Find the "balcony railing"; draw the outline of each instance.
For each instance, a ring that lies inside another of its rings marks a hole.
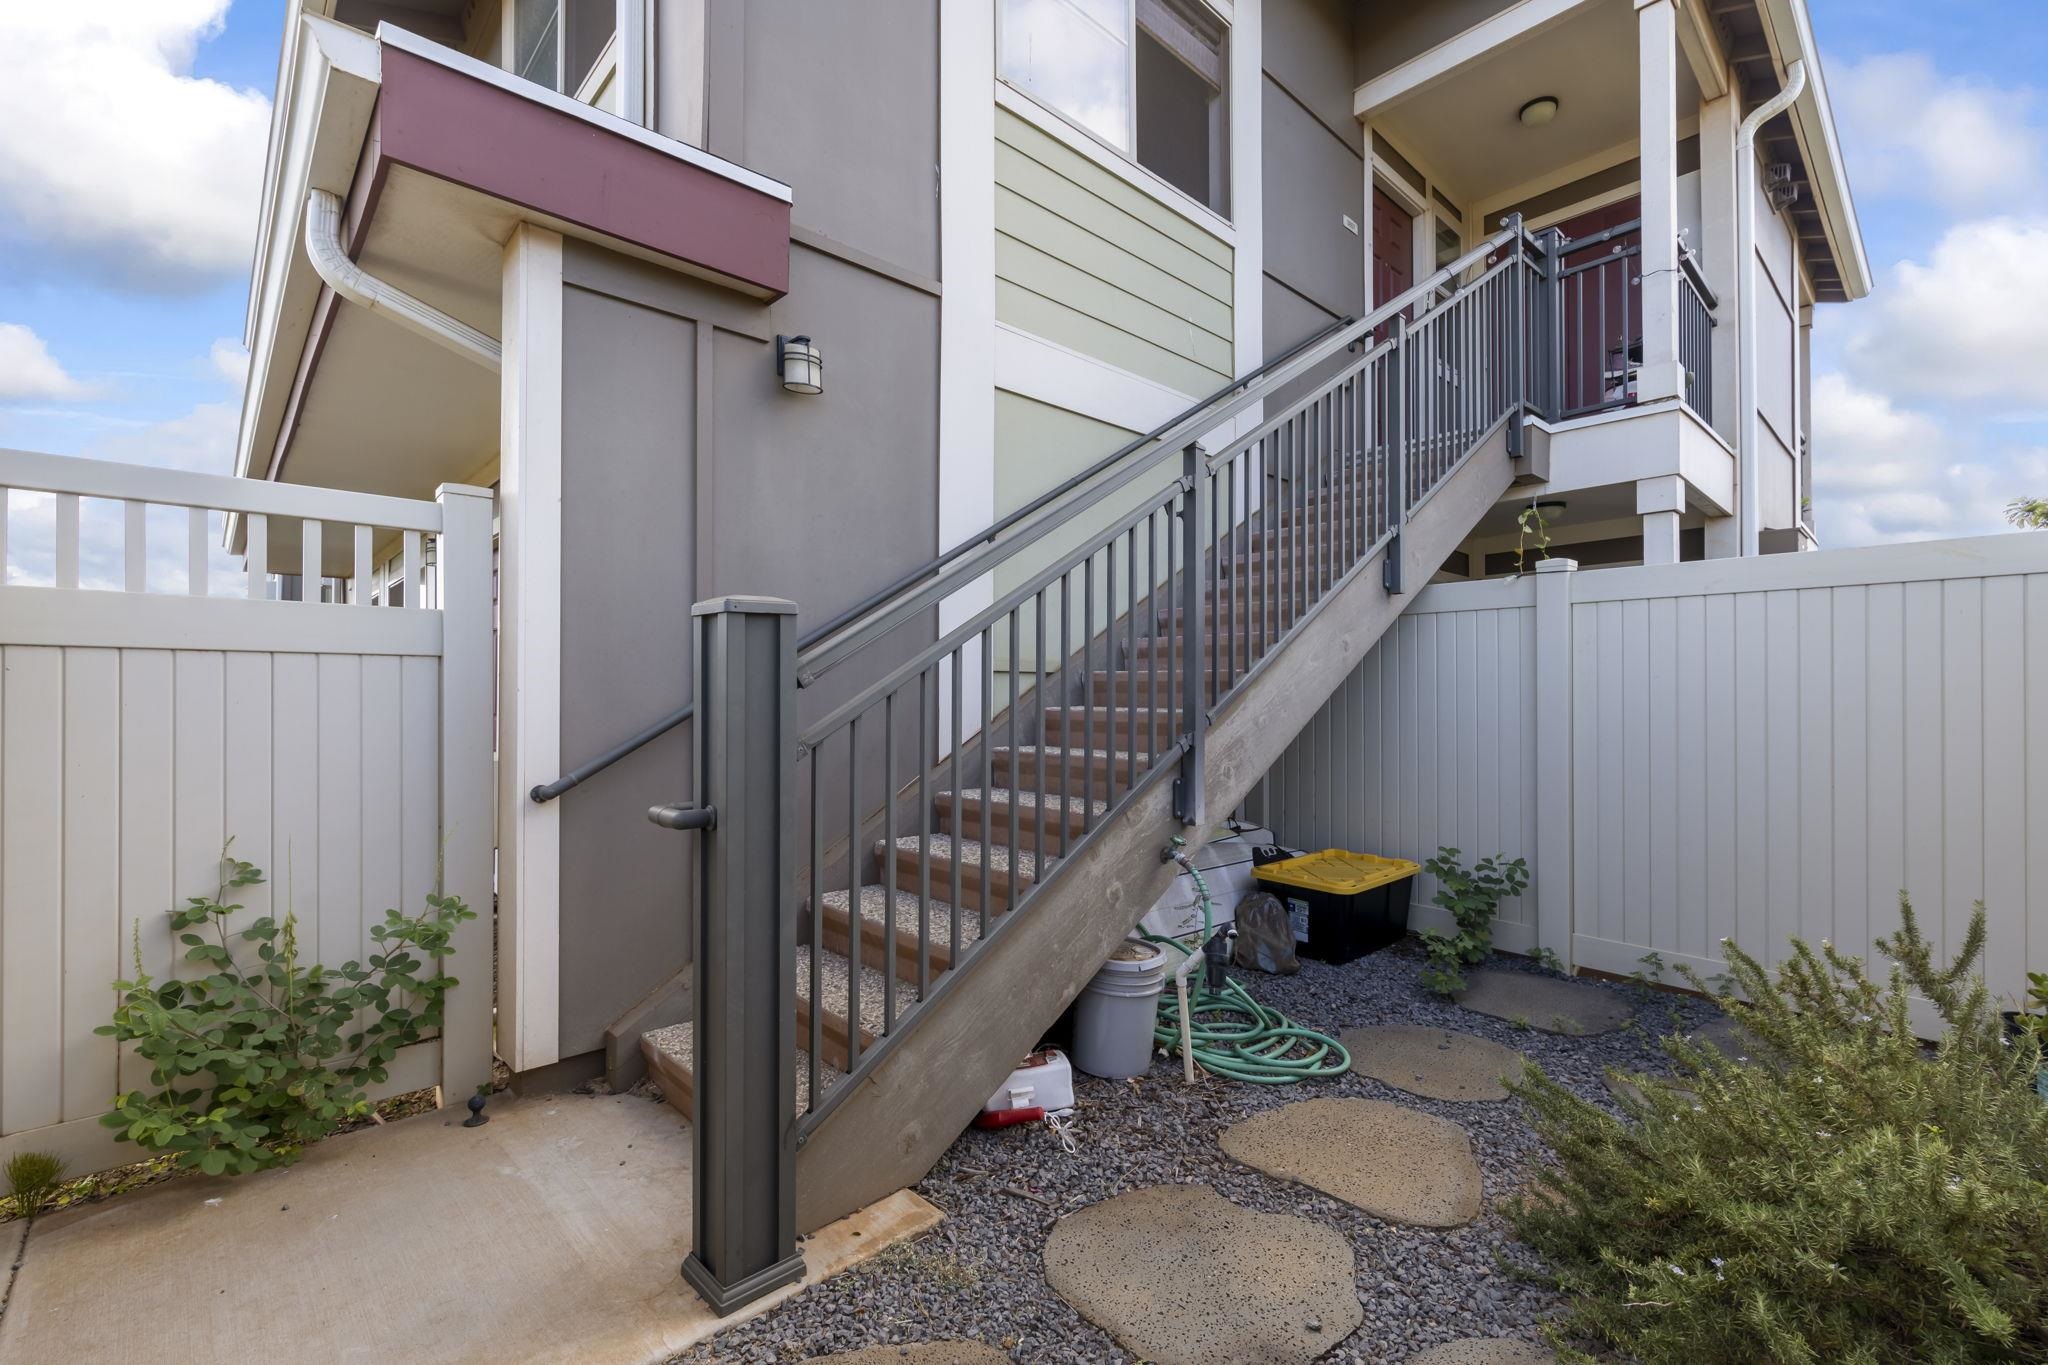
[[[1538,357],[1538,394],[1543,394],[1547,368],[1548,401],[1540,405],[1549,417],[1564,420],[1630,406],[1638,400],[1638,377],[1643,361],[1643,320],[1641,219],[1634,219],[1574,240],[1546,233],[1550,353]],[[1688,249],[1681,242],[1678,294],[1678,358],[1684,374],[1683,400],[1701,418],[1712,421],[1712,336],[1718,303]]]

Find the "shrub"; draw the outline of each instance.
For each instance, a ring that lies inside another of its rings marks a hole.
[[[16,1213],[23,1218],[33,1218],[43,1209],[55,1193],[67,1164],[61,1157],[49,1152],[22,1151],[9,1158],[5,1164],[4,1173],[10,1197]]]
[[[1537,1177],[1550,1198],[1519,1201],[1509,1210],[1519,1236],[1544,1262],[1540,1275],[1571,1297],[1558,1337],[1592,1338],[1643,1362],[1980,1362],[2048,1359],[2048,1113],[2031,1086],[2042,1052],[2032,1038],[2009,1042],[1974,967],[1986,938],[1982,905],[1952,966],[1940,970],[1904,898],[1900,931],[1877,946],[1894,963],[1884,984],[1824,942],[1818,953],[1797,939],[1775,978],[1732,943],[1725,945],[1734,987],[1753,1004],[1718,996],[1755,1040],[1746,1063],[1675,1037],[1663,1043],[1681,1073],[1674,1082],[1643,1082],[1621,1121],[1532,1071],[1513,1084],[1557,1160]],[[1932,1002],[1944,1026],[1938,1048],[1923,1050],[1908,1025],[1909,988]]]
[[[1492,921],[1502,899],[1522,894],[1528,885],[1526,860],[1502,861],[1503,854],[1482,859],[1468,870],[1461,864],[1459,849],[1445,846],[1423,865],[1425,871],[1440,882],[1432,901],[1449,912],[1456,925],[1455,935],[1424,931],[1420,938],[1430,961],[1420,976],[1426,989],[1448,996],[1464,988],[1463,966],[1484,961],[1492,951]]]
[[[387,1079],[387,1067],[400,1050],[439,1029],[446,992],[458,982],[438,970],[437,960],[450,954],[453,929],[475,915],[460,899],[430,894],[418,916],[391,910],[371,934],[380,951],[332,969],[300,962],[296,918],[263,916],[232,932],[227,921],[245,907],[226,902],[232,891],[262,882],[262,872],[223,853],[221,880],[213,897],[195,897],[170,917],[188,961],[205,974],[157,983],[141,967],[138,932],[135,980],[116,983],[114,1021],[96,1031],[130,1044],[150,1068],[151,1090],[121,1093],[101,1122],[119,1130],[118,1139],[176,1157],[176,1164],[212,1174],[248,1172],[294,1160],[304,1146],[369,1111],[366,1087]]]

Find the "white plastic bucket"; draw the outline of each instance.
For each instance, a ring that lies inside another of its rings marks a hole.
[[[1096,974],[1077,1000],[1072,1056],[1073,1065],[1088,1074],[1111,1079],[1126,1079],[1144,1074],[1150,1067],[1158,998],[1166,980],[1168,953],[1160,946],[1128,942]]]

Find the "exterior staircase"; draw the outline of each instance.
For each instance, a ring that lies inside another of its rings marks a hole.
[[[1173,880],[1163,855],[1176,835],[1196,845],[1251,789],[1432,574],[1516,480],[1529,385],[1522,350],[1543,323],[1527,311],[1540,272],[1518,223],[1385,307],[1309,340],[799,643],[787,670],[823,714],[782,732],[746,715],[748,700],[772,691],[740,662],[726,678],[735,753],[772,754],[790,732],[798,758],[771,800],[752,784],[728,789],[758,814],[794,811],[794,844],[749,885],[785,887],[796,951],[759,938],[750,905],[701,906],[727,927],[699,932],[700,1019],[720,1021],[730,1113],[695,1117],[732,1176],[700,1168],[700,1190],[729,1177],[757,1209],[810,1231],[920,1179]],[[645,1035],[649,1068],[686,1112],[700,1095],[689,1026]],[[720,1213],[718,1283],[784,1273],[730,1203]],[[779,1128],[748,1057],[793,1062],[795,1100]],[[973,584],[982,602],[926,646],[901,642]],[[788,969],[793,1030],[773,996],[776,961]],[[716,839],[745,840],[718,805]],[[857,658],[864,683],[842,685],[835,670]],[[768,1154],[778,1131],[794,1152],[793,1187],[787,1158]]]

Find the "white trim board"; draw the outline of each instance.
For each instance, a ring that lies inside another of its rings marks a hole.
[[[1103,363],[1058,344],[999,322],[994,327],[994,388],[1134,431],[1149,431],[1195,404],[1198,398]]]
[[[1561,22],[1593,0],[1522,0],[1356,88],[1353,103],[1354,116],[1364,119],[1437,85],[1472,63],[1518,44]]]
[[[526,795],[532,786],[554,780],[561,772],[562,238],[548,230],[522,223],[505,247],[503,272],[504,364],[501,372],[500,775],[500,1051],[517,1072],[560,1059],[560,808],[556,803],[534,804]]]

